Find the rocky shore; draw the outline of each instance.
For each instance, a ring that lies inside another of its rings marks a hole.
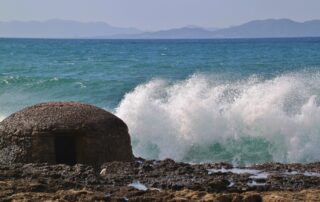
[[[0,123],[0,201],[141,201],[218,201],[222,202],[299,201],[320,201],[320,163],[304,164],[289,164],[269,163],[247,167],[235,167],[226,163],[213,163],[195,164],[181,163],[168,159],[160,161],[134,158],[127,126],[121,119],[102,109],[90,105],[74,102],[49,102],[35,105],[24,109],[9,116]]]
[[[160,161],[136,158],[134,162],[115,162],[105,163],[99,168],[78,164],[73,166],[41,164],[22,164],[0,165],[0,201],[44,201],[48,200],[63,201],[212,201],[229,202],[290,201],[320,201],[320,163],[302,164],[288,164],[270,163],[243,168],[235,168],[231,165],[226,163],[196,164],[179,163],[169,159]]]

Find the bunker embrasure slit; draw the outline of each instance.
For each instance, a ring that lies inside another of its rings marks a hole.
[[[62,164],[73,165],[77,163],[76,144],[76,140],[74,136],[63,135],[59,135],[55,137],[55,153],[56,163],[58,164]]]

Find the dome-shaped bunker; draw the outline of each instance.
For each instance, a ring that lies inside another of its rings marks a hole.
[[[24,109],[9,116],[0,123],[0,163],[4,164],[21,163],[29,163],[46,162],[54,164],[62,163],[71,165],[78,163],[97,165],[110,161],[131,161],[133,157],[127,126],[123,121],[114,115],[102,109],[90,105],[74,102],[50,102],[35,105]]]

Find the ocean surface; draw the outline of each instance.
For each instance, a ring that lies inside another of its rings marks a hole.
[[[168,158],[188,162],[213,162],[224,161],[242,165],[272,161],[285,162],[309,162],[320,161],[320,38],[299,38],[293,39],[181,40],[58,40],[24,39],[0,39],[0,120],[14,112],[32,104],[49,101],[79,101],[99,106],[114,113],[125,121],[129,128],[135,155],[147,158],[163,159]]]

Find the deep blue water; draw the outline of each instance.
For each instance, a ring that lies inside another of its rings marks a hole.
[[[244,39],[212,40],[56,40],[34,39],[0,39],[0,115],[4,117],[17,110],[36,103],[57,100],[69,100],[85,102],[102,107],[115,113],[126,121],[130,129],[136,154],[150,158],[162,158],[169,157],[185,161],[217,161],[224,160],[233,162],[248,163],[273,160],[295,162],[308,162],[320,160],[320,151],[315,145],[320,143],[319,114],[320,76],[320,38],[293,38],[289,39]],[[247,155],[253,151],[254,155]]]

